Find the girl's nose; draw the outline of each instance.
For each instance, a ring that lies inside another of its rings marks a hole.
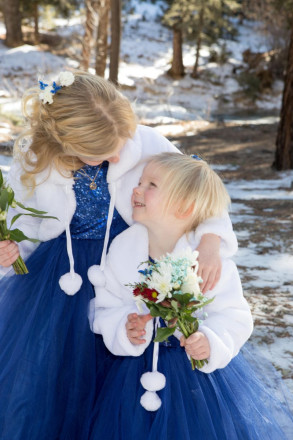
[[[138,186],[134,188],[133,191],[134,194],[138,194],[142,191],[140,191],[140,187]]]

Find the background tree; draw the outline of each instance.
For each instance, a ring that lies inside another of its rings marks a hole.
[[[95,70],[97,75],[104,77],[105,73],[107,59],[108,49],[108,30],[109,22],[110,0],[99,0],[98,12],[99,18],[99,22],[97,31],[96,46],[96,51]]]
[[[110,0],[111,16],[111,34],[110,57],[109,80],[115,84],[118,84],[118,79],[119,61],[120,53],[121,31],[121,0]]]
[[[165,14],[163,19],[163,23],[172,29],[173,33],[173,53],[172,58],[171,67],[168,71],[169,75],[176,79],[183,77],[185,73],[183,61],[183,34],[184,22],[185,10],[187,3],[185,0],[181,1],[175,0],[170,2],[170,6]]]
[[[236,33],[235,29],[228,18],[237,12],[240,7],[239,1],[233,0],[173,0],[169,8],[164,17],[163,22],[173,29],[174,36],[173,41],[176,36],[175,32],[181,31],[181,39],[177,36],[178,43],[175,52],[173,43],[173,55],[172,66],[169,72],[173,77],[177,77],[183,76],[184,72],[182,57],[182,38],[187,39],[190,41],[195,41],[195,61],[193,71],[191,76],[196,78],[198,74],[198,70],[200,51],[202,44],[204,43],[209,45],[216,42],[220,38],[226,38]],[[181,49],[177,48],[181,40]]]
[[[6,35],[5,44],[9,47],[16,47],[23,44],[23,39],[21,25],[20,1],[21,0],[5,0],[2,5],[3,9],[4,19],[6,30]]]
[[[94,0],[85,0],[85,14],[86,12],[85,29],[83,39],[81,68],[86,71],[88,70],[90,64],[91,50],[93,43],[94,34],[97,27],[98,15],[98,1]]]
[[[278,6],[289,8],[288,15],[288,19],[291,29],[286,71],[285,77],[281,111],[280,114],[280,122],[278,128],[276,143],[275,158],[273,165],[275,169],[280,170],[293,169],[293,1],[292,0],[285,2],[278,2]]]

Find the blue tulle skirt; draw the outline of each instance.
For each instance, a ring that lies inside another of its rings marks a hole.
[[[69,266],[65,238],[61,237],[41,244],[27,261],[29,275],[5,277],[0,282],[0,440],[87,440],[90,417],[96,393],[97,379],[107,352],[100,338],[90,331],[87,315],[89,301],[94,295],[93,288],[86,276],[88,267],[98,263],[104,240],[73,240],[73,249],[76,269],[83,279],[81,290],[74,296],[68,296],[59,289],[58,278],[69,270]]]
[[[193,371],[184,350],[175,338],[170,337],[171,345],[160,344],[158,370],[166,376],[166,387],[158,393],[162,401],[161,407],[155,412],[146,411],[140,404],[140,398],[145,391],[140,384],[141,374],[152,369],[152,343],[141,357],[116,357],[108,354],[104,367],[104,380],[99,383],[99,391],[91,423],[90,440],[106,439],[111,440],[192,440],[198,439],[209,440],[279,440],[293,439],[293,419],[288,408],[272,396],[272,392],[259,381],[241,353],[235,357],[227,367],[210,374],[205,374],[197,370]]]

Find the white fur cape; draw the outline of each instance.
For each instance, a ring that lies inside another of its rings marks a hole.
[[[8,177],[8,181],[15,192],[15,198],[26,206],[48,212],[48,215],[57,217],[59,221],[52,219],[44,219],[22,216],[15,222],[14,227],[21,229],[29,238],[37,238],[41,241],[46,241],[55,238],[61,234],[70,223],[76,208],[76,202],[73,188],[74,182],[73,177],[64,177],[54,168],[48,169],[36,176],[37,185],[33,194],[28,197],[28,192],[19,181],[22,170],[18,161],[14,161]],[[121,216],[130,226],[133,222],[132,217],[131,196],[133,188],[137,185],[143,169],[145,160],[151,155],[162,152],[179,152],[169,141],[154,129],[139,125],[133,138],[128,140],[121,153],[119,162],[109,164],[107,178],[110,194],[115,193],[115,206]],[[237,241],[232,229],[231,220],[226,212],[223,217],[210,219],[199,226],[198,233],[200,237],[206,233],[215,233],[222,237],[221,245],[223,248],[223,252],[234,253],[237,247]],[[25,260],[37,246],[29,241],[20,242],[21,255]],[[0,267],[0,273],[5,274],[9,270]],[[15,213],[11,209],[9,214],[10,220]]]
[[[148,321],[146,328],[146,334],[144,338],[147,342],[141,345],[133,345],[127,338],[125,326],[128,314],[134,312],[139,313],[133,298],[132,288],[127,286],[139,281],[138,265],[143,262],[148,260],[148,235],[145,226],[135,224],[116,237],[111,244],[107,257],[104,272],[106,283],[104,287],[95,287],[96,297],[91,303],[90,318],[93,331],[102,335],[106,346],[114,355],[133,356],[138,356],[142,354],[151,341],[153,330],[153,321]],[[236,266],[232,260],[223,257],[222,262],[222,272],[220,280],[214,289],[206,294],[207,298],[215,296],[214,301],[203,309],[208,315],[198,329],[205,334],[209,340],[211,351],[209,362],[200,370],[206,373],[210,373],[216,369],[225,367],[236,354],[249,337],[253,328],[253,322],[249,307],[243,296],[241,284]],[[191,233],[187,238],[185,234],[178,242],[173,252],[184,249],[188,246],[195,249],[198,244],[197,234]]]

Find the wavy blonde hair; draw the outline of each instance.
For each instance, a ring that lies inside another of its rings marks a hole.
[[[157,165],[162,172],[163,182],[163,190],[166,195],[166,202],[164,208],[166,211],[171,206],[175,206],[180,213],[185,213],[190,211],[190,222],[187,231],[194,230],[201,223],[208,218],[219,216],[229,207],[231,200],[229,195],[221,179],[204,160],[198,160],[186,155],[175,153],[162,153],[151,157],[148,161],[148,164]]]
[[[136,129],[136,119],[130,103],[115,87],[114,85],[100,77],[84,72],[76,71],[74,83],[67,87],[63,87],[54,95],[52,104],[43,104],[39,98],[40,89],[36,87],[28,90],[23,96],[23,112],[30,126],[20,135],[15,144],[15,151],[21,161],[24,172],[21,178],[24,185],[33,189],[35,185],[35,175],[54,165],[62,175],[68,175],[68,171],[72,172],[84,165],[77,156],[99,159],[112,154],[121,140],[126,140],[132,137]],[[26,150],[20,147],[27,141],[31,144]]]

